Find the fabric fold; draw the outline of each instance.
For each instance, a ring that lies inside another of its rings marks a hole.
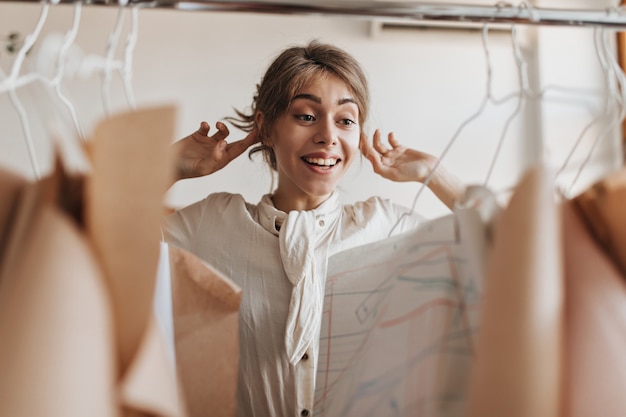
[[[93,139],[89,143],[93,172],[85,182],[85,217],[86,231],[100,261],[105,280],[111,294],[120,364],[120,373],[124,374],[136,353],[151,318],[153,298],[159,253],[160,226],[162,221],[162,199],[171,181],[174,165],[170,147],[174,130],[176,111],[174,106],[164,106],[123,113],[104,119],[95,127]]]
[[[97,260],[84,236],[72,221],[55,207],[46,205],[39,207],[19,253],[8,272],[12,278],[0,291],[0,401],[0,415],[16,417],[44,416],[55,417],[111,417],[119,415],[115,391],[116,375],[113,320],[110,301]]]
[[[186,415],[177,400],[175,376],[167,360],[163,342],[155,330],[151,308],[158,251],[158,231],[161,220],[160,204],[171,168],[169,150],[174,113],[172,106],[117,115],[102,122],[96,134],[99,138],[90,150],[96,169],[86,174],[68,174],[66,153],[60,154],[52,174],[36,182],[23,185],[0,172],[0,183],[17,184],[2,194],[12,199],[0,205],[1,237],[0,336],[0,416],[93,416],[112,417],[122,415],[176,417]],[[78,154],[83,150],[78,144],[67,142]],[[136,154],[147,149],[142,160],[137,163]],[[136,350],[125,349],[136,343]],[[113,292],[111,282],[118,284]]]
[[[562,245],[560,239],[560,218],[550,171],[539,166],[530,170],[519,183],[508,205],[500,215],[495,225],[492,246],[487,262],[483,303],[481,309],[482,322],[478,337],[476,360],[472,371],[468,417],[553,417],[560,414],[560,401],[564,298],[562,256]]]
[[[580,210],[583,218],[588,225],[594,236],[601,245],[603,249],[612,259],[619,268],[622,275],[626,275],[626,223],[623,218],[626,210],[626,166],[620,170],[613,173],[595,184],[573,200],[575,204]]]
[[[323,303],[324,281],[316,267],[315,244],[311,239],[302,239],[302,236],[315,236],[315,214],[310,211],[291,211],[287,217],[281,228],[279,243],[283,266],[288,277],[293,286],[285,332],[285,346],[290,362],[295,365],[304,354],[310,343],[320,323],[321,313],[320,308]]]
[[[320,327],[324,297],[325,280],[328,261],[328,250],[329,244],[319,244],[322,239],[332,240],[336,222],[339,221],[341,208],[336,192],[316,209],[307,211],[292,211],[288,213],[280,229],[279,244],[282,263],[286,274],[289,280],[293,285],[285,331],[285,348],[291,364],[296,364],[305,353],[318,333]]]
[[[626,361],[623,354],[626,343],[626,280],[609,256],[594,239],[583,221],[582,214],[577,210],[574,200],[562,204],[566,291],[566,348],[563,398],[564,402],[563,416],[572,417],[600,416],[605,417],[620,417],[626,415],[626,398],[623,393],[626,382]]]
[[[209,415],[234,417],[236,413],[236,393],[239,358],[239,309],[242,295],[241,288],[193,254],[174,246],[169,246],[169,256],[171,268],[175,345],[177,369],[186,407],[190,416],[198,416]]]
[[[118,388],[122,408],[127,411],[132,410],[147,416],[171,417],[186,416],[184,404],[179,396],[174,371],[169,362],[164,338],[153,316],[149,322],[148,327],[137,354]]]

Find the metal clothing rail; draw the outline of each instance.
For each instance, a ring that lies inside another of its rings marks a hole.
[[[149,8],[169,8],[181,10],[286,14],[340,16],[403,22],[418,21],[432,21],[474,23],[498,23],[536,25],[571,26],[599,26],[626,30],[626,10],[616,7],[604,9],[551,9],[534,7],[527,1],[520,0],[517,5],[500,1],[491,6],[479,5],[465,5],[448,3],[366,1],[341,0],[335,1],[271,1],[267,0],[247,1],[224,0],[220,1],[204,0],[179,1],[175,0],[127,0],[123,1],[105,0],[84,0],[83,4],[110,6],[126,4]],[[53,3],[73,3],[75,0],[52,0]],[[33,2],[38,0],[25,0]]]

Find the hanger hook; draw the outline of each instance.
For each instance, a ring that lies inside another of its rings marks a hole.
[[[602,56],[601,64],[605,72],[607,90],[607,98],[603,117],[609,119],[611,118],[609,110],[612,101],[616,103],[620,110],[617,116],[601,132],[594,140],[583,161],[579,167],[574,178],[570,184],[566,192],[566,196],[572,196],[572,191],[583,171],[590,161],[594,151],[603,138],[620,124],[624,119],[626,115],[626,107],[624,104],[623,87],[626,85],[624,76],[615,55],[610,49],[608,35],[606,30],[602,29],[599,36],[601,41],[599,46],[597,44],[599,56]],[[578,145],[579,140],[574,148]]]
[[[538,12],[532,4],[527,0],[522,0],[518,7],[520,11],[526,10],[529,18],[532,22],[540,22],[541,20],[540,14]]]
[[[128,0],[118,0],[119,5],[117,17],[114,29],[108,37],[103,71],[102,90],[102,95],[104,111],[108,115],[111,113],[110,86],[112,79],[113,71],[115,63],[114,60],[114,56],[119,40],[124,20],[124,10]]]
[[[484,55],[485,53],[486,71],[487,75],[486,80],[486,97],[491,100],[492,96],[492,84],[493,74],[492,63],[490,54],[488,36],[489,28],[488,24],[485,24],[481,32],[481,37],[483,49]]]
[[[82,1],[75,1],[74,8],[74,14],[72,26],[65,36],[64,41],[61,47],[57,58],[56,73],[51,83],[59,99],[65,106],[69,112],[78,135],[81,141],[85,140],[84,132],[79,122],[75,108],[69,99],[65,96],[61,90],[61,82],[64,74],[67,54],[69,49],[76,39],[81,18],[82,6]]]
[[[49,5],[47,1],[42,1],[42,6],[41,13],[33,32],[25,37],[23,44],[14,60],[11,71],[8,77],[4,80],[7,86],[9,97],[19,117],[27,147],[28,152],[35,178],[38,180],[41,178],[41,173],[37,159],[34,145],[26,111],[19,98],[16,92],[17,81],[26,55],[32,48],[40,34],[48,15]]]
[[[398,220],[391,229],[388,236],[391,236],[404,217],[413,212],[414,212],[419,198],[432,179],[433,176],[441,164],[441,162],[445,157],[460,135],[465,128],[467,126],[481,115],[491,98],[491,79],[492,73],[490,56],[488,44],[488,32],[489,28],[488,23],[484,23],[482,33],[482,43],[485,54],[487,71],[487,82],[486,93],[479,106],[478,110],[474,113],[460,125],[438,158],[433,168],[422,183],[413,200],[410,210],[402,214]]]
[[[587,124],[581,132],[569,152],[560,168],[555,172],[555,180],[564,173],[572,158],[575,152],[578,148],[589,129],[596,123],[603,118],[608,110],[610,100],[610,96],[608,94],[602,111]],[[605,57],[599,43],[600,29],[596,28],[594,30],[594,45],[598,61],[606,78],[608,69]],[[609,81],[605,79],[605,84]]]
[[[43,27],[48,15],[49,5],[46,1],[43,1],[40,16],[33,32],[25,36],[24,42],[17,55],[13,63],[11,73],[10,71],[9,78],[14,82],[18,77],[24,60],[26,55],[31,49],[36,41]]]
[[[137,5],[133,5],[131,9],[131,22],[130,31],[127,37],[126,44],[124,51],[124,60],[122,70],[122,77],[124,84],[124,89],[130,108],[134,110],[136,109],[136,104],[132,86],[133,62],[134,49],[138,38],[138,11],[139,9]]]
[[[523,109],[525,105],[525,98],[529,93],[529,86],[527,72],[527,63],[522,54],[517,35],[517,30],[515,25],[512,25],[511,32],[512,47],[518,72],[519,86],[518,100],[516,108],[513,112],[507,119],[505,123],[499,139],[484,182],[484,186],[487,187],[497,161],[508,130],[512,122]]]

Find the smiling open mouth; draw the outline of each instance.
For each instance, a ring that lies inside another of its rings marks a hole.
[[[313,165],[323,167],[331,167],[336,165],[340,160],[341,159],[331,158],[327,159],[321,158],[309,158],[303,157],[302,160],[311,165]]]

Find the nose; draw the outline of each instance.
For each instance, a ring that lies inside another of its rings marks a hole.
[[[334,145],[338,143],[338,129],[334,121],[330,118],[323,118],[318,124],[318,128],[314,137],[315,143],[321,144]]]

